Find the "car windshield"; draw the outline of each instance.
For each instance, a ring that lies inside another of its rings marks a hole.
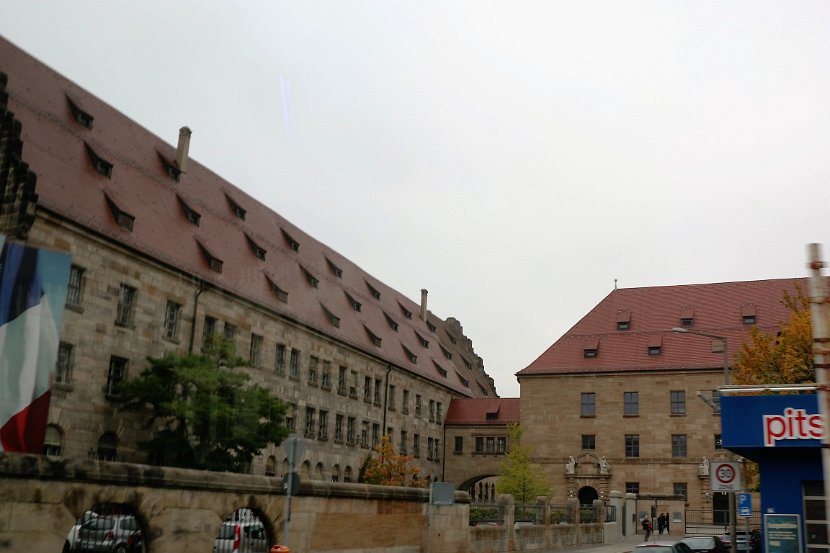
[[[642,545],[636,547],[635,550],[641,553],[673,553],[672,546],[654,545]]]
[[[709,537],[701,537],[697,538],[687,538],[683,540],[683,543],[687,544],[689,547],[694,548],[704,549],[711,548],[713,544],[713,539]]]

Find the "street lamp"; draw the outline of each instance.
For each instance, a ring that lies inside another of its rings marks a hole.
[[[728,359],[728,343],[726,337],[678,327],[671,328],[672,332],[702,336],[721,341],[723,348],[723,361],[724,385],[728,386],[731,382],[730,377]],[[736,532],[736,513],[735,496],[734,492],[728,492],[728,514],[730,533],[730,545],[731,553],[737,553]]]

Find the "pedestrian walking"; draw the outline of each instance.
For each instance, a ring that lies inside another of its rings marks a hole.
[[[662,512],[658,516],[657,520],[658,532],[661,536],[662,535],[664,527],[664,516]]]
[[[646,514],[642,521],[642,526],[645,538],[643,540],[647,542],[653,530],[652,524],[650,520]]]

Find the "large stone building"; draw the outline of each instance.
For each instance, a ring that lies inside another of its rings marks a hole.
[[[551,482],[556,500],[578,497],[581,502],[607,497],[611,489],[635,493],[653,498],[656,512],[669,511],[669,504],[681,496],[690,508],[727,509],[727,497],[710,491],[709,463],[713,460],[734,460],[735,456],[721,448],[721,427],[716,390],[726,382],[725,364],[729,366],[753,327],[774,335],[790,314],[782,303],[783,291],[793,293],[797,285],[806,292],[807,282],[791,279],[625,289],[615,289],[529,366],[518,373],[521,393],[520,417],[525,439],[533,446],[534,461],[540,464]]]
[[[383,433],[392,433],[395,446],[414,455],[427,476],[440,478],[444,456],[443,418],[453,397],[497,397],[494,385],[457,320],[440,318],[428,309],[426,290],[416,303],[187,156],[191,131],[182,128],[175,148],[0,37],[0,231],[16,242],[71,253],[72,267],[58,363],[53,384],[46,449],[51,454],[146,462],[136,442],[145,435],[136,416],[121,413],[112,395],[118,383],[141,372],[148,357],[169,352],[199,352],[209,335],[223,335],[234,341],[238,353],[250,360],[249,375],[290,404],[289,425],[308,439],[303,461],[305,477],[353,481],[370,447]],[[251,466],[252,473],[281,474],[285,469],[281,447],[271,444]]]

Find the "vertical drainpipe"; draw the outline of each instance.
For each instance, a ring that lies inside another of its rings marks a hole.
[[[192,354],[193,352],[195,337],[196,317],[197,315],[199,298],[204,289],[204,282],[199,279],[199,284],[197,289],[194,295],[194,303],[193,318],[192,322],[189,342],[188,353]]]

